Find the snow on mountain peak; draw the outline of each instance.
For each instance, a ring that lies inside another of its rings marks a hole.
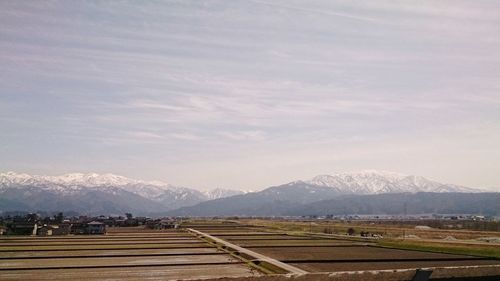
[[[104,174],[90,173],[70,173],[57,176],[27,175],[29,174],[10,172],[0,173],[0,183],[9,184],[18,184],[22,185],[31,184],[37,185],[42,184],[48,184],[68,186],[99,187],[97,186],[122,186],[140,184],[155,186],[169,186],[168,184],[158,181],[154,181],[150,182],[132,179],[126,177],[108,173]]]
[[[6,182],[4,183],[11,182],[21,182],[30,179],[31,177],[30,175],[22,173],[18,173],[10,171],[4,173],[0,173],[0,183]]]
[[[243,191],[227,189],[219,188],[214,188],[216,189],[207,190],[202,193],[210,200],[228,197],[236,195],[239,195],[244,193]]]
[[[423,177],[403,174],[385,171],[365,170],[360,172],[346,173],[340,173],[332,175],[319,175],[306,182],[307,183],[320,186],[325,186],[339,189],[342,193],[355,194],[373,194],[384,193],[407,192],[477,192],[478,190],[455,185],[444,184],[429,180]]]
[[[121,190],[133,193],[152,200],[163,200],[167,197],[177,198],[175,199],[197,198],[201,200],[207,200],[220,198],[239,194],[243,192],[233,190],[221,189],[216,189],[205,192],[201,192],[194,189],[173,186],[169,184],[159,181],[145,181],[133,179],[122,176],[109,173],[104,174],[90,173],[70,173],[57,176],[49,176],[33,175],[11,172],[0,173],[0,188],[8,188],[31,187],[39,188],[51,192],[66,194],[85,191],[86,190],[97,190],[107,192],[114,192]]]
[[[132,180],[124,177],[111,174],[102,174],[102,175],[94,173],[83,174],[81,173],[69,173],[71,174],[60,175],[62,176],[46,177],[51,181],[55,183],[67,185],[71,185],[94,186],[120,186],[138,182],[136,180]]]

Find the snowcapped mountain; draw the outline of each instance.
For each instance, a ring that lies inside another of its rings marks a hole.
[[[246,215],[250,214],[265,215],[287,214],[288,210],[299,205],[305,205],[324,200],[339,198],[340,196],[429,192],[438,193],[461,192],[471,193],[484,192],[480,190],[451,184],[444,184],[421,177],[388,172],[373,171],[369,170],[355,173],[342,173],[330,175],[321,175],[305,181],[296,181],[268,188],[258,192],[246,192],[223,189],[216,189],[202,192],[194,189],[174,186],[166,183],[137,180],[111,174],[88,174],[76,173],[59,176],[35,176],[10,172],[0,174],[0,211],[12,210],[73,211],[88,214],[118,214],[128,212],[136,214],[158,214],[173,210],[171,215]]]
[[[166,183],[152,183],[130,179],[125,177],[111,174],[104,174],[88,173],[90,174],[74,173],[57,176],[47,176],[20,174],[13,172],[6,173],[0,173],[0,189],[5,188],[29,186],[39,188],[48,191],[64,193],[68,193],[77,192],[83,190],[90,190],[97,189],[105,191],[110,190],[116,187],[122,187],[122,189],[141,195],[141,191],[155,192],[157,193],[169,187]],[[139,189],[133,190],[135,186]]]
[[[481,190],[450,184],[445,184],[430,180],[421,176],[407,175],[397,173],[371,170],[351,173],[342,173],[331,175],[319,175],[305,182],[309,184],[319,186],[324,186],[334,188],[339,192],[345,194],[369,194],[392,193],[399,193],[408,192],[412,193],[421,192],[480,192]]]
[[[203,193],[207,199],[211,200],[228,197],[243,194],[248,192],[246,192],[238,190],[225,189],[221,188],[215,188],[215,189],[204,191]]]
[[[87,199],[90,205],[106,197],[108,206],[94,206],[87,210],[78,203],[64,207],[76,211],[111,210],[118,213],[122,208],[127,212],[134,210],[141,212],[159,212],[196,204],[203,201],[239,194],[240,192],[231,190],[217,189],[203,192],[193,189],[175,186],[157,181],[143,181],[112,174],[80,173],[74,173],[57,176],[47,176],[31,175],[12,172],[0,173],[0,198],[11,207],[18,202],[19,206],[30,205],[34,208],[48,209],[50,205],[45,206],[49,201],[58,206],[64,205],[69,202],[81,201],[82,197]],[[0,201],[0,212],[2,209],[2,201]],[[120,207],[114,206],[118,204]]]
[[[195,205],[174,210],[169,214],[176,215],[211,216],[228,215],[297,215],[297,212],[290,212],[301,206],[306,206],[305,209],[300,209],[299,213],[312,206],[317,202],[342,198],[346,196],[354,196],[384,194],[397,197],[401,194],[413,194],[421,192],[448,193],[456,194],[457,192],[468,193],[475,193],[482,192],[481,190],[450,184],[443,184],[418,176],[412,176],[389,172],[384,172],[368,170],[354,173],[343,173],[331,175],[321,175],[305,181],[296,181],[281,185],[270,187],[261,191],[238,195],[220,199],[202,202]]]

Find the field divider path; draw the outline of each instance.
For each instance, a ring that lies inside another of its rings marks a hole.
[[[198,238],[203,238],[221,246],[221,248],[230,253],[233,252],[237,252],[237,254],[231,254],[236,257],[237,257],[241,260],[245,261],[249,260],[261,270],[264,269],[264,272],[268,273],[268,274],[274,271],[281,271],[287,273],[299,275],[307,274],[308,272],[294,266],[281,262],[277,260],[242,247],[233,244],[229,242],[224,240],[191,228],[186,229],[192,233],[197,234]],[[265,267],[269,267],[275,270],[271,270]],[[268,266],[262,266],[262,264],[266,264]]]

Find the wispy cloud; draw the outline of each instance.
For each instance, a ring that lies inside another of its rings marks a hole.
[[[386,1],[244,1],[82,2],[75,6],[63,1],[1,1],[0,9],[0,154],[4,157],[0,169],[49,167],[56,170],[86,167],[159,179],[191,185],[224,182],[220,184],[253,188],[288,179],[336,169],[397,168],[396,163],[410,173],[431,173],[438,168],[448,182],[500,185],[500,176],[488,176],[486,181],[477,172],[469,177],[453,174],[472,166],[451,156],[463,146],[469,149],[463,154],[481,164],[470,168],[491,172],[499,165],[497,156],[500,134],[493,124],[500,124],[499,96],[500,50],[498,3],[487,1],[424,1],[419,3]],[[128,161],[140,164],[146,171],[132,171]],[[270,174],[262,177],[247,177],[251,173]],[[425,158],[429,163],[435,169],[425,168]]]
[[[326,9],[322,9],[304,8],[304,7],[286,4],[278,4],[275,2],[262,1],[252,0],[252,2],[273,7],[282,8],[294,11],[305,12],[303,13],[310,14],[323,15],[344,18],[359,21],[367,22],[372,23],[376,23],[380,21],[376,19],[369,17],[360,16],[353,13],[349,13],[335,12],[334,10]]]

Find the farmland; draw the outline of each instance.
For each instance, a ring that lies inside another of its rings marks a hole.
[[[38,280],[99,279],[118,278],[124,280],[141,278],[158,279],[206,278],[221,276],[249,276],[260,275],[257,271],[250,269],[240,261],[183,231],[168,231],[170,232],[154,233],[139,232],[133,233],[110,233],[105,236],[70,236],[43,238],[19,237],[3,238],[0,243],[0,275],[2,280]]]
[[[495,280],[500,274],[500,263],[496,256],[453,253],[445,250],[427,249],[420,245],[421,249],[415,249],[418,245],[387,241],[383,242],[367,239],[353,239],[297,231],[292,224],[290,232],[281,225],[277,227],[246,222],[213,220],[209,221],[186,221],[178,230],[149,231],[139,228],[111,228],[107,235],[93,236],[69,236],[49,237],[5,236],[0,239],[0,280],[161,280],[234,278],[244,280],[273,280],[285,273],[293,273],[292,278],[304,278],[310,274],[342,273],[346,271],[357,271],[361,274],[374,270],[382,274],[389,274],[383,270],[401,270],[392,275],[393,280],[409,280],[417,268],[433,268],[436,276],[482,276],[483,280]],[[325,280],[337,280],[335,275],[324,275]],[[471,265],[475,270],[464,270]],[[351,274],[349,278],[357,278]]]

